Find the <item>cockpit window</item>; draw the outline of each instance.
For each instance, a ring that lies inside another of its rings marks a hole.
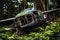
[[[21,26],[32,22],[32,15],[28,15],[30,14],[22,16],[20,18]]]
[[[27,15],[27,23],[33,22],[32,21],[32,15]]]
[[[36,11],[33,12],[34,20],[35,21],[39,20],[38,19],[38,12]]]
[[[25,18],[25,16],[21,16],[23,17],[20,17],[21,25],[25,25],[27,22]]]

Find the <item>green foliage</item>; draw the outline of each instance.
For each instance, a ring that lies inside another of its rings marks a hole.
[[[28,4],[27,4],[26,0],[24,0],[20,1],[20,3],[16,0],[0,0],[0,19],[5,19],[13,17],[18,13],[23,10],[27,8],[28,8]]]
[[[60,32],[60,23],[58,22],[53,22],[52,24],[48,25],[45,27],[39,27],[35,29],[39,29],[38,30],[37,32],[30,32],[30,34],[26,35],[22,35],[18,36],[14,34],[10,31],[8,32],[6,31],[2,33],[0,33],[0,39],[3,40],[4,37],[5,40],[9,40],[7,39],[12,40],[55,40],[53,36],[55,32],[56,33]]]

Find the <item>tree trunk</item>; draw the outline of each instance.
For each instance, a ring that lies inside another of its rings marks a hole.
[[[36,9],[39,10],[45,11],[49,9],[48,0],[34,0],[35,6]]]

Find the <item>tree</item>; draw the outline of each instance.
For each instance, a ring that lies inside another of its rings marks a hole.
[[[17,1],[7,0],[0,0],[0,16],[1,14],[0,19],[6,19],[12,17],[14,17],[18,12],[19,14],[19,6],[18,8],[19,4]],[[14,6],[17,5],[17,7]]]

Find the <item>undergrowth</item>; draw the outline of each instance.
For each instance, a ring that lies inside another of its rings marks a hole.
[[[18,36],[13,33],[10,31],[4,31],[6,30],[0,31],[0,40],[55,40],[55,36],[54,38],[55,35],[53,35],[60,32],[60,23],[58,22],[53,22],[52,24],[48,25],[47,24],[44,29],[44,27],[42,27],[35,28],[39,30],[36,32],[30,32],[30,34],[26,35],[22,35]],[[2,29],[1,27],[0,30]]]

